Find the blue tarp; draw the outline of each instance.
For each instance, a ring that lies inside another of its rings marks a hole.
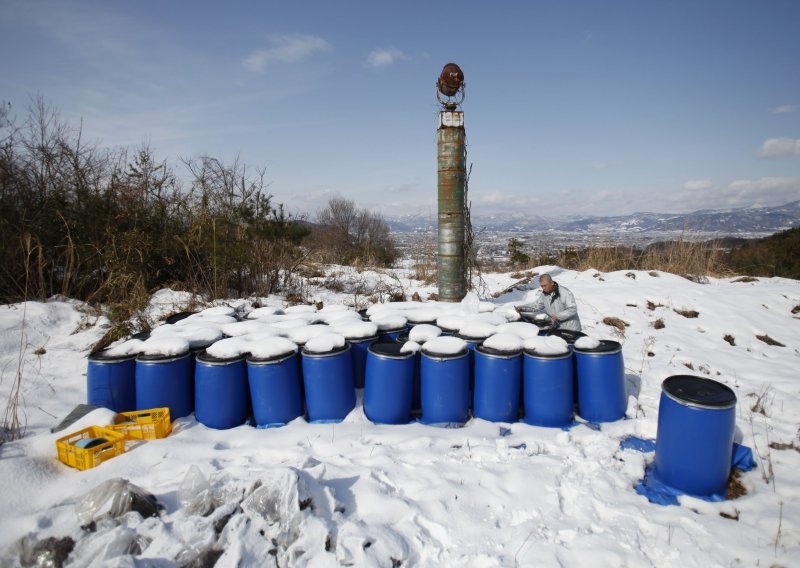
[[[678,497],[686,493],[665,484],[659,480],[653,462],[646,467],[644,478],[636,484],[635,489],[637,493],[644,496],[652,503],[663,505],[678,505]],[[731,463],[732,468],[747,471],[754,469],[757,465],[753,457],[751,448],[735,443],[734,442]],[[655,451],[655,441],[631,436],[621,440],[620,449],[627,449],[646,453]],[[725,500],[727,496],[726,493],[707,496],[694,496],[707,501],[716,502]]]

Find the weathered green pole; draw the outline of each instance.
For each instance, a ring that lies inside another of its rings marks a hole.
[[[439,116],[439,127],[437,133],[438,167],[438,280],[439,300],[447,302],[460,302],[466,294],[465,247],[465,196],[466,166],[464,116],[462,111],[456,110],[461,101],[456,102],[448,98],[461,92],[463,102],[463,74],[456,64],[449,63],[444,68],[438,82],[437,96],[444,107]],[[446,101],[439,98],[439,92],[448,97]]]

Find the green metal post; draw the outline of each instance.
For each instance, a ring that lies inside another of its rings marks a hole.
[[[466,174],[464,113],[449,108],[440,112],[440,121],[437,136],[438,158],[438,279],[439,301],[460,302],[466,294],[465,261],[465,215],[464,198]]]

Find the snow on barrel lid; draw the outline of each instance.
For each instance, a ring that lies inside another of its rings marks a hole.
[[[373,322],[367,322],[359,319],[351,321],[341,321],[336,323],[331,326],[331,331],[341,334],[347,339],[364,339],[376,336],[378,331],[378,325]]]
[[[123,357],[140,353],[144,342],[140,339],[128,339],[122,343],[113,347],[108,348],[104,353],[110,357]]]
[[[458,314],[445,314],[436,319],[437,326],[443,329],[457,331],[467,323],[468,319],[466,316]]]
[[[258,319],[261,317],[274,315],[283,313],[283,310],[281,308],[274,306],[262,306],[251,311],[246,315],[250,319]]]
[[[314,324],[293,328],[288,330],[288,339],[300,345],[305,344],[311,339],[318,336],[331,331],[328,325],[321,324]]]
[[[183,355],[189,352],[190,348],[189,340],[176,333],[174,334],[165,334],[167,333],[158,336],[152,337],[143,342],[141,354],[145,355],[160,356],[174,356]]]
[[[235,316],[236,311],[233,307],[227,306],[213,306],[205,309],[194,315],[199,317],[220,316]]]
[[[436,321],[439,312],[436,308],[428,307],[429,308],[421,307],[407,310],[404,313],[410,323],[424,323]]]
[[[540,337],[531,337],[524,340],[523,346],[526,351],[531,352],[537,355],[546,356],[552,356],[563,355],[569,353],[569,348],[567,342],[561,338],[554,336],[542,336]]]
[[[525,339],[538,336],[539,328],[533,324],[525,322],[510,322],[496,326],[499,333],[512,333],[524,340]]]
[[[406,326],[407,322],[406,317],[398,313],[389,313],[385,314],[382,314],[371,316],[371,320],[377,325],[379,330],[383,331],[400,329]]]
[[[297,352],[298,346],[293,342],[288,339],[280,337],[270,337],[263,341],[254,341],[250,338],[249,352],[254,359],[272,359],[282,357]]]
[[[311,305],[298,304],[298,305],[289,306],[283,310],[286,314],[314,313],[317,311],[315,306]]]
[[[422,345],[414,341],[407,341],[401,345],[400,352],[403,353],[415,353],[419,351]]]
[[[320,312],[317,313],[319,320],[331,325],[335,325],[341,322],[356,321],[362,321],[360,314],[351,310],[336,310],[338,311]]]
[[[485,340],[482,346],[486,348],[505,353],[521,351],[523,347],[523,340],[515,334],[511,333],[496,333]]]
[[[280,330],[271,326],[264,322],[257,320],[244,320],[246,321],[236,322],[224,325],[221,329],[224,334],[230,337],[236,337],[256,333],[266,333],[272,330],[274,335],[280,335]]]
[[[576,349],[587,350],[592,350],[598,348],[600,345],[600,340],[594,337],[588,336],[577,338],[574,345]]]
[[[191,315],[186,318],[176,322],[173,326],[178,327],[182,327],[188,325],[194,325],[199,323],[203,325],[214,324],[219,326],[238,321],[235,317],[226,315],[208,315],[206,316],[201,313]]]
[[[466,351],[467,347],[466,342],[459,338],[451,336],[440,336],[426,342],[421,349],[423,353],[436,356],[456,355]]]
[[[409,340],[418,343],[424,343],[441,335],[442,331],[439,327],[429,324],[418,324],[411,329],[409,333]]]
[[[232,337],[223,339],[214,343],[207,348],[206,352],[213,357],[221,359],[229,359],[238,357],[249,352],[249,341],[243,337]]]
[[[488,337],[497,332],[497,326],[492,324],[478,321],[470,321],[459,330],[459,335],[472,339],[483,339]]]
[[[345,346],[346,342],[345,337],[337,333],[329,332],[315,337],[309,340],[305,346],[305,351],[311,353],[327,353],[336,350]]]
[[[504,314],[493,312],[485,312],[477,315],[470,319],[470,322],[477,322],[488,323],[494,325],[498,325],[507,323],[507,319]]]
[[[310,324],[306,319],[296,318],[290,318],[286,319],[282,319],[278,321],[274,321],[270,322],[270,326],[284,330],[290,330],[294,328],[304,327]]]

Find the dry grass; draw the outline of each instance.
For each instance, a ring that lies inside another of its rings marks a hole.
[[[765,343],[772,346],[785,347],[785,345],[765,334],[763,335],[757,335],[756,338]]]
[[[747,490],[740,480],[741,474],[741,470],[732,467],[727,486],[727,500],[734,500],[747,494]],[[734,520],[738,520],[738,511],[735,517],[723,515],[727,518],[733,518]]]
[[[656,329],[663,329],[665,326],[664,320],[661,317],[653,322],[653,327]]]
[[[625,328],[629,325],[621,319],[616,317],[606,317],[603,319],[603,323],[612,327],[616,328],[620,334],[625,335]]]
[[[735,339],[732,335],[728,334],[727,334],[722,338],[727,342],[732,346],[735,346]]]
[[[658,276],[657,271],[667,272],[684,276],[695,281],[702,281],[705,276],[723,276],[729,274],[723,263],[723,249],[715,242],[692,242],[681,238],[680,240],[641,250],[632,247],[618,246],[597,246],[581,250],[565,250],[559,256],[555,264],[568,268],[579,270],[595,269],[601,272],[635,269],[649,271],[651,276]],[[636,277],[634,273],[629,273],[631,277]]]
[[[696,310],[677,309],[673,309],[674,312],[687,318],[696,318],[699,316],[699,312],[695,311]]]

